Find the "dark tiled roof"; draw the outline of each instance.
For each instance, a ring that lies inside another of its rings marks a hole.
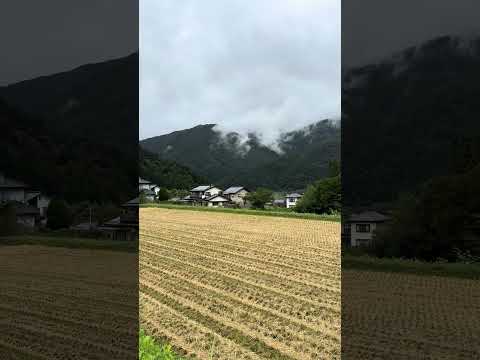
[[[389,217],[375,211],[365,211],[365,212],[354,214],[351,215],[349,219],[350,222],[382,222],[386,221],[390,219]]]
[[[224,195],[235,194],[244,189],[247,191],[248,191],[245,187],[239,186],[235,187],[230,187],[223,192]]]
[[[212,201],[216,198],[221,198],[224,200],[216,200],[219,202],[228,202],[229,200],[224,197],[220,195],[215,195],[210,197],[204,200],[208,201]]]

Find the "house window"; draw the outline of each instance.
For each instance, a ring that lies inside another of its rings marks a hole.
[[[356,224],[356,232],[365,233],[366,233],[370,232],[370,224]]]

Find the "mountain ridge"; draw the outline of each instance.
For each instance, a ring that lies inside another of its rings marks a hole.
[[[254,188],[262,186],[271,188],[275,190],[285,190],[303,188],[317,179],[328,175],[328,162],[332,160],[338,160],[340,152],[340,129],[329,120],[323,120],[302,129],[283,134],[278,141],[279,151],[275,151],[262,143],[258,134],[252,133],[242,136],[238,132],[221,133],[215,129],[215,124],[205,124],[142,140],[140,144],[143,148],[163,158],[174,161],[191,169],[196,173],[207,178],[221,186],[227,186],[237,182],[249,187]]]

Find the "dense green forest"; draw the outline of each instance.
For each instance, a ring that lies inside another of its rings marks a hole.
[[[480,91],[480,39],[465,39],[446,36],[407,49],[393,57],[379,63],[349,70],[344,76],[342,87],[342,160],[343,201],[346,206],[355,206],[380,201],[395,201],[401,192],[413,192],[421,184],[434,177],[456,173],[468,152],[477,151],[480,141],[480,103],[477,98]]]
[[[121,59],[83,66],[68,72],[43,77],[0,88],[0,152],[0,171],[12,177],[23,181],[51,195],[62,197],[71,202],[83,200],[120,203],[136,196],[138,177],[138,54]]]
[[[373,249],[374,254],[380,256],[414,258],[432,261],[441,258],[450,260],[473,261],[480,261],[480,163],[462,174],[435,177],[422,184],[415,193],[401,195],[396,204],[392,223],[385,229],[377,234]]]
[[[208,183],[206,178],[193,174],[191,170],[184,166],[180,165],[174,161],[161,159],[157,155],[140,148],[139,151],[139,169],[140,177],[147,179],[160,186],[170,189],[181,189],[188,190],[197,185]]]
[[[276,151],[262,144],[260,140],[256,134],[249,134],[246,141],[242,142],[239,133],[221,134],[215,130],[215,124],[200,125],[193,128],[174,132],[170,134],[159,136],[141,141],[142,147],[166,160],[171,160],[188,167],[197,174],[207,178],[217,185],[223,187],[235,185],[240,185],[252,188],[265,187],[274,190],[292,190],[306,187],[318,179],[328,175],[328,165],[330,160],[339,160],[340,148],[340,130],[337,124],[327,120],[310,125],[303,129],[284,134],[279,140]]]

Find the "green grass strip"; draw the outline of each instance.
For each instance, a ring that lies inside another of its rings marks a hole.
[[[342,270],[349,269],[366,271],[389,272],[413,274],[423,276],[438,276],[480,280],[480,264],[476,263],[467,264],[467,263],[428,262],[413,260],[399,259],[391,258],[377,258],[365,255],[360,256],[346,255],[342,255]]]
[[[253,352],[266,359],[275,360],[294,360],[294,359],[269,346],[260,340],[246,335],[239,330],[225,325],[220,322],[205,315],[192,308],[183,305],[177,301],[165,295],[160,293],[149,287],[144,285],[140,285],[140,290],[150,296],[165,304],[175,310],[182,313],[189,318],[201,324],[224,337]]]
[[[180,205],[160,203],[147,203],[145,204],[141,204],[140,207],[149,208],[159,208],[172,209],[196,211],[214,212],[249,215],[279,217],[287,218],[308,219],[317,220],[339,222],[342,220],[340,215],[304,213],[299,213],[289,210],[271,210],[267,209],[263,210],[245,209],[223,208],[215,208],[204,206],[196,206]]]
[[[167,344],[161,344],[152,337],[145,334],[144,330],[142,328],[139,335],[139,360],[185,360],[185,358],[181,357],[175,353],[171,346]]]
[[[20,235],[18,236],[14,236],[0,237],[0,246],[36,245],[80,249],[107,250],[129,252],[138,252],[138,241],[119,241],[104,239],[83,238],[51,236],[29,235]]]

